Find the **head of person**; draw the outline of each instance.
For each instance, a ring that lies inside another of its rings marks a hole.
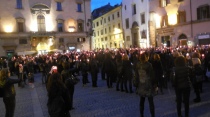
[[[148,61],[149,59],[148,55],[145,51],[144,53],[140,54],[139,58],[140,62],[142,62],[143,63]]]
[[[68,62],[63,62],[62,65],[63,69],[68,70],[70,67]]]
[[[177,58],[176,56],[175,63],[176,68],[177,67],[181,67],[186,66],[186,58],[183,56],[178,56]]]
[[[129,60],[129,58],[127,54],[124,54],[122,58],[122,60],[127,61],[125,60]]]
[[[47,91],[51,93],[54,91],[55,92],[60,89],[61,86],[62,88],[63,84],[62,79],[60,73],[54,73],[50,75],[47,85]]]
[[[154,60],[156,61],[160,61],[160,57],[159,54],[155,53],[153,57]]]

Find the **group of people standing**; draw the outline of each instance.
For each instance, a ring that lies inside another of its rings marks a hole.
[[[196,97],[193,101],[196,102],[200,102],[201,98],[200,93],[202,93],[202,82],[208,79],[205,75],[206,69],[210,69],[210,54],[208,50],[202,51],[179,50],[175,51],[168,50],[162,51],[151,49],[138,50],[138,49],[129,50],[119,49],[118,51],[100,50],[101,51],[78,53],[70,53],[65,55],[47,56],[43,55],[33,59],[29,58],[13,61],[15,67],[18,65],[19,70],[5,68],[0,71],[0,87],[7,87],[4,94],[4,101],[6,109],[6,117],[14,117],[15,101],[15,96],[14,83],[20,83],[25,80],[21,77],[26,69],[28,73],[34,73],[35,71],[39,71],[47,75],[46,83],[46,87],[48,95],[48,100],[47,104],[49,113],[51,117],[70,117],[70,110],[74,109],[73,105],[74,85],[68,80],[72,75],[75,76],[81,74],[82,78],[82,86],[86,87],[86,83],[90,83],[88,76],[90,72],[92,87],[98,87],[97,80],[98,82],[98,73],[101,73],[102,80],[106,80],[107,88],[113,88],[116,82],[116,91],[120,91],[128,93],[133,93],[135,91],[140,97],[140,102],[139,106],[140,112],[140,116],[144,117],[144,107],[145,99],[148,98],[151,115],[153,117],[155,116],[155,105],[153,99],[155,95],[157,95],[160,90],[160,94],[164,94],[164,88],[168,88],[168,82],[171,81],[173,87],[176,95],[177,111],[178,116],[181,117],[181,105],[184,101],[185,112],[185,116],[189,117],[189,103],[191,87],[192,89],[193,87]],[[18,75],[19,79],[10,79],[10,71]]]

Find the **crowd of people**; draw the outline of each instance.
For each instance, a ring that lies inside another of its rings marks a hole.
[[[208,78],[205,73],[210,67],[210,48],[198,47],[192,48],[174,48],[176,49],[169,48],[157,49],[153,48],[139,49],[141,48],[117,49],[112,50],[106,49],[97,49],[93,51],[84,51],[80,52],[72,51],[68,53],[57,53],[45,55],[29,56],[15,56],[8,60],[5,59],[0,61],[0,66],[2,69],[0,72],[0,87],[11,87],[4,91],[3,97],[6,109],[6,117],[13,117],[15,106],[15,94],[14,83],[18,83],[18,86],[23,88],[26,83],[27,85],[27,78],[29,83],[34,83],[34,73],[42,72],[40,73],[47,78],[42,80],[46,87],[48,94],[48,109],[51,117],[70,117],[70,110],[74,109],[73,104],[74,85],[67,81],[72,75],[75,76],[81,75],[82,79],[82,86],[85,87],[87,83],[91,83],[93,88],[98,87],[97,80],[98,82],[98,74],[100,73],[101,79],[106,81],[107,88],[111,88],[115,87],[117,91],[132,93],[136,92],[140,97],[140,103],[139,105],[141,117],[144,117],[144,106],[145,98],[148,98],[150,107],[151,116],[155,117],[155,105],[153,99],[154,96],[158,94],[164,95],[164,88],[167,88],[171,83],[174,89],[176,95],[177,109],[177,113],[179,117],[181,117],[181,105],[184,100],[185,108],[185,116],[189,117],[189,99],[191,90],[193,87],[196,97],[193,101],[197,103],[201,101],[200,93],[202,93],[202,82],[208,81]],[[11,80],[5,80],[10,78],[9,72],[12,75],[17,75],[18,79],[13,81]],[[7,93],[10,88],[12,92],[12,96],[8,100]],[[60,110],[56,110],[60,105]],[[90,79],[88,77],[90,73]]]

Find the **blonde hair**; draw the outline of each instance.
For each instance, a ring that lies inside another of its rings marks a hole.
[[[158,60],[159,62],[160,58],[159,54],[155,53],[153,56],[154,60]]]
[[[8,77],[9,70],[7,68],[3,68],[0,72],[0,87],[3,87],[5,85],[6,81],[6,80]]]
[[[129,58],[127,54],[125,54],[124,56],[123,54],[122,60],[129,60]]]

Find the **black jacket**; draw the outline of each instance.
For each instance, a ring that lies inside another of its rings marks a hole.
[[[17,83],[21,82],[20,81],[20,79],[15,79],[7,78],[6,83],[4,87],[4,93],[3,97],[11,97],[16,95],[14,84]]]

